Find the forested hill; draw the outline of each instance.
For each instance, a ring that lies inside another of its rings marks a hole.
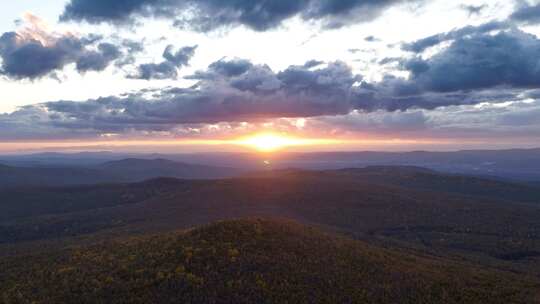
[[[506,303],[533,303],[538,283],[527,277],[486,269],[466,263],[416,255],[402,251],[391,251],[346,238],[329,235],[312,228],[281,220],[250,219],[222,222],[184,232],[173,232],[157,235],[131,238],[39,255],[0,259],[0,295],[5,303]]]

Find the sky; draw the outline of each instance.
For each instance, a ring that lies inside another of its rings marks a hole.
[[[438,150],[524,148],[540,146],[540,5],[538,1],[321,0],[282,1],[278,0],[20,0],[5,4],[0,12],[0,152],[52,150],[84,150],[97,149],[161,151],[232,151],[262,142],[286,146],[293,150]]]

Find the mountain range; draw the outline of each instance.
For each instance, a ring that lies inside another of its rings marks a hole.
[[[265,170],[269,168],[276,169],[295,168],[299,169],[326,170],[375,166],[412,166],[428,168],[442,172],[536,182],[540,181],[540,148],[534,149],[486,150],[469,150],[445,152],[414,151],[410,152],[379,152],[375,151],[353,152],[313,152],[309,153],[289,152],[283,152],[270,154],[260,153],[216,153],[148,154],[101,152],[62,153],[42,153],[23,155],[0,155],[0,163],[17,167],[89,167],[98,166],[107,162],[134,158],[147,160],[164,159],[187,164],[203,164],[209,166],[232,168],[251,171]]]
[[[126,159],[101,163],[81,170],[124,179],[95,184],[32,185],[27,178],[25,185],[0,188],[0,280],[8,283],[0,286],[0,295],[9,302],[71,302],[75,293],[80,302],[111,302],[282,303],[286,297],[300,303],[357,303],[536,303],[540,289],[540,188],[533,183],[497,178],[446,173],[416,166],[372,166],[331,170],[273,169],[246,171],[209,166],[188,165],[166,160]],[[159,174],[193,176],[198,179],[166,177],[145,179]],[[53,170],[39,167],[18,167],[23,170]],[[72,183],[82,176],[73,175]],[[61,166],[57,170],[75,170]]]

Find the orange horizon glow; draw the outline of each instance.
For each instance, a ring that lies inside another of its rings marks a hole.
[[[287,148],[298,147],[333,145],[345,144],[346,140],[341,140],[317,138],[305,138],[295,137],[277,133],[265,132],[243,137],[230,139],[182,139],[172,140],[168,139],[160,140],[142,140],[138,139],[124,140],[104,139],[92,141],[47,141],[25,142],[0,142],[0,151],[8,149],[12,150],[17,149],[22,150],[26,149],[47,148],[54,148],[58,149],[74,147],[80,149],[104,146],[123,147],[150,146],[190,146],[197,147],[209,146],[232,147],[241,147],[260,152],[276,152]]]
[[[260,153],[278,153],[282,151],[354,151],[370,149],[378,149],[408,147],[437,146],[441,147],[464,143],[462,140],[458,142],[449,140],[415,139],[383,138],[337,138],[333,139],[327,138],[310,138],[270,132],[261,132],[246,136],[226,139],[153,139],[149,140],[141,139],[116,139],[110,138],[84,141],[80,140],[40,141],[24,141],[0,142],[0,152],[15,153],[36,151],[71,151],[108,150],[122,150],[133,149],[154,151],[160,148],[170,150],[178,147],[179,151],[192,152],[218,151],[229,152],[238,152],[247,149]],[[470,141],[469,144],[480,145],[485,142],[479,141]]]

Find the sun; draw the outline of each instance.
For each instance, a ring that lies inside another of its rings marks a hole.
[[[257,134],[234,141],[237,145],[246,146],[261,152],[272,152],[284,149],[284,148],[298,146],[316,145],[319,144],[328,144],[329,140],[313,139],[307,139],[299,138],[273,133],[264,133],[260,134]]]
[[[259,134],[242,139],[238,140],[238,144],[250,147],[262,152],[271,152],[282,149],[289,146],[297,145],[299,144],[299,140],[289,137],[277,134],[269,133],[264,134]]]

